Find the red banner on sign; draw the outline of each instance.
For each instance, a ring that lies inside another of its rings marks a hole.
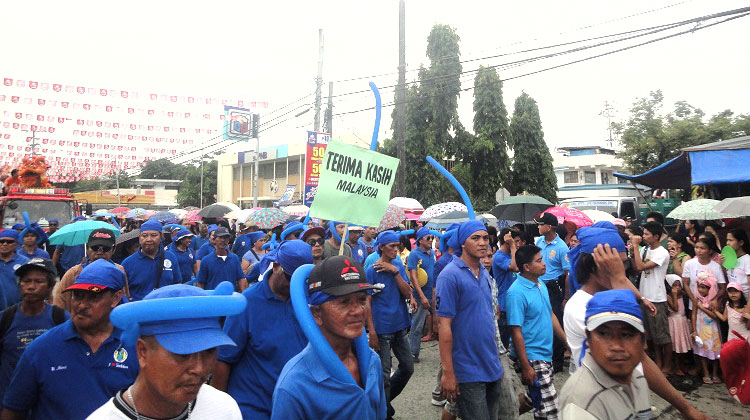
[[[307,145],[305,171],[305,184],[303,201],[305,205],[309,207],[313,200],[317,192],[318,183],[320,174],[320,170],[327,145],[331,134],[307,131]]]

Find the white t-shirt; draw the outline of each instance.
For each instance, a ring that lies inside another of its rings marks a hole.
[[[577,366],[582,349],[583,343],[586,337],[585,330],[585,322],[586,306],[588,302],[593,296],[579,288],[571,297],[565,306],[563,318],[563,327],[566,335],[567,343],[571,351],[570,361],[572,365]]]
[[[738,282],[742,287],[743,294],[747,297],[749,296],[750,288],[748,281],[748,275],[750,275],[750,256],[748,253],[737,259],[737,265],[731,269],[727,269],[727,282]]]
[[[204,384],[201,388],[196,399],[196,403],[190,414],[189,419],[212,420],[242,420],[242,415],[236,402],[231,396],[208,385]],[[119,398],[119,395],[112,398],[106,403],[90,415],[86,420],[129,420],[133,417],[128,416],[118,405],[124,405],[121,399],[117,404],[114,399]]]
[[[655,303],[666,302],[666,288],[664,283],[670,259],[669,253],[662,245],[655,249],[649,247],[643,260],[644,264],[648,261],[656,263],[658,266],[642,271],[641,276],[640,285],[639,289],[642,296],[650,301]]]
[[[683,269],[682,277],[690,279],[690,288],[693,296],[697,296],[698,293],[697,288],[697,283],[698,273],[705,271],[711,272],[716,278],[718,283],[727,283],[721,266],[713,260],[706,265],[700,263],[697,257],[696,257],[686,262]],[[694,307],[691,300],[689,306],[691,310]]]

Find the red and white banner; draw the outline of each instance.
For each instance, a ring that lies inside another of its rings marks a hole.
[[[305,169],[305,182],[303,204],[309,207],[312,203],[317,192],[318,183],[320,175],[320,171],[323,158],[331,134],[307,131],[307,145]]]

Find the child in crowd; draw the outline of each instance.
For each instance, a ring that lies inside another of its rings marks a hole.
[[[721,247],[717,237],[708,231],[705,231],[699,235],[699,241],[704,238],[709,244],[710,255],[711,259],[721,265]]]
[[[694,256],[694,247],[688,243],[685,233],[675,232],[668,237],[667,246],[670,256],[670,261],[667,273],[681,275],[683,271],[684,264]]]
[[[740,290],[744,295],[746,299],[750,296],[750,288],[748,280],[748,276],[750,276],[750,241],[746,232],[741,229],[735,229],[727,232],[727,245],[733,248],[738,258],[735,267],[727,269],[727,281],[731,283],[736,283],[740,286]]]
[[[696,301],[692,315],[693,333],[693,350],[695,355],[699,357],[703,372],[703,384],[721,383],[718,374],[718,360],[721,348],[721,336],[716,314],[711,308],[711,303],[718,291],[716,278],[710,271],[703,271],[698,274]],[[709,374],[709,361],[711,361],[711,374]]]
[[[724,311],[714,310],[716,317],[729,324],[729,331],[735,331],[746,339],[750,339],[750,330],[747,325],[750,321],[750,313],[748,313],[747,300],[743,293],[739,284],[734,282],[730,282],[727,287],[728,297],[728,302],[726,303]],[[730,340],[733,336],[730,332]]]
[[[683,289],[690,299],[690,309],[692,310],[695,305],[697,297],[698,275],[702,272],[707,272],[712,273],[715,279],[720,283],[726,283],[724,275],[723,269],[716,261],[712,260],[712,256],[717,252],[715,243],[710,238],[700,237],[695,244],[695,251],[696,257],[690,260],[685,263],[682,275],[683,281]]]
[[[671,288],[667,298],[669,309],[669,315],[668,319],[669,327],[669,331],[672,339],[675,364],[676,368],[673,373],[678,376],[684,376],[685,372],[685,364],[684,355],[691,350],[691,342],[690,325],[686,316],[684,302],[683,298],[684,294],[680,276],[675,274],[668,274],[665,279]],[[666,367],[671,370],[671,366]]]

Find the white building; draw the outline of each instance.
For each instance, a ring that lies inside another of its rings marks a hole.
[[[574,147],[561,147],[556,149],[553,155],[553,165],[558,187],[558,200],[575,198],[620,197],[634,197],[639,195],[635,187],[625,180],[614,177],[613,172],[630,173],[625,167],[621,159],[616,156],[616,149],[598,146],[576,146]]]

